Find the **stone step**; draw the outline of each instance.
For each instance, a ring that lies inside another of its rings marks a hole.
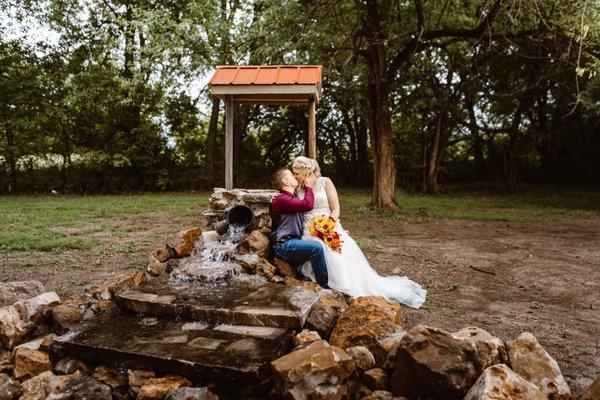
[[[186,320],[199,320],[207,322],[235,325],[262,326],[297,329],[301,329],[312,307],[319,298],[321,294],[296,286],[291,286],[264,281],[254,278],[243,278],[237,277],[227,281],[207,283],[185,283],[169,281],[164,277],[160,277],[134,289],[127,289],[118,293],[116,297],[117,304],[124,309],[147,315],[165,318],[178,318]]]
[[[212,325],[202,322],[188,322],[176,320],[164,320],[154,317],[144,317],[114,308],[77,326],[70,332],[55,339],[53,350],[59,354],[90,362],[94,365],[103,364],[120,368],[151,369],[164,374],[181,374],[196,382],[207,384],[213,381],[226,386],[231,384],[244,386],[260,383],[268,374],[270,362],[284,354],[290,348],[293,335],[291,330],[269,327],[218,325]]]

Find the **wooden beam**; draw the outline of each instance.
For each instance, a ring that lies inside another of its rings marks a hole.
[[[308,106],[308,157],[311,158],[316,159],[316,103],[314,98],[310,98]]]
[[[233,188],[233,135],[234,105],[233,96],[227,95],[225,102],[226,113],[225,130],[225,188],[229,190]]]
[[[277,95],[281,95],[285,94],[290,95],[310,95],[320,99],[321,95],[320,86],[313,84],[296,84],[284,85],[281,84],[277,85],[211,85],[211,93],[218,96],[221,95],[263,95],[268,94]]]

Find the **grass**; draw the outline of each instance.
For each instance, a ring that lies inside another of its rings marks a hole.
[[[10,196],[0,197],[0,253],[28,251],[37,251],[41,252],[90,249],[102,244],[97,234],[106,234],[118,237],[126,237],[131,232],[139,231],[141,225],[151,228],[153,218],[171,218],[178,217],[198,220],[202,211],[208,204],[208,192],[190,194],[182,193],[101,196]],[[119,245],[116,251],[126,253],[135,252],[135,243],[126,242]]]
[[[370,217],[383,220],[409,220],[413,222],[425,222],[435,218],[479,220],[514,221],[527,221],[561,219],[575,219],[596,218],[600,216],[600,204],[597,200],[599,193],[592,191],[561,191],[548,193],[543,191],[532,193],[504,195],[459,194],[451,195],[433,195],[409,194],[399,191],[395,194],[402,209],[394,211],[388,211],[370,212],[365,206],[370,201],[370,191],[358,191],[340,190],[340,196],[342,202],[343,218],[347,219],[351,218]]]
[[[578,358],[584,355],[588,354],[588,352],[581,348],[575,347],[567,350],[567,356],[570,358]]]
[[[202,220],[201,211],[207,207],[209,192],[195,193],[176,193],[100,196],[10,196],[0,197],[0,253],[31,251],[44,252],[103,248],[102,237],[107,236],[123,240],[112,250],[121,253],[136,253],[137,247],[132,237],[142,231],[149,241],[180,227],[169,223],[173,218],[199,224]],[[596,218],[600,216],[600,204],[597,200],[598,193],[591,191],[538,192],[515,195],[492,195],[470,194],[437,195],[431,196],[398,192],[397,198],[403,209],[392,211],[370,211],[366,207],[370,200],[370,192],[366,190],[353,190],[341,189],[340,194],[342,205],[342,219],[346,221],[369,219],[377,223],[387,220],[409,221],[419,223],[439,218],[481,220],[520,221],[552,220],[574,218]],[[403,229],[391,224],[382,224],[380,229],[368,233],[365,237],[376,240],[380,237],[403,237]]]

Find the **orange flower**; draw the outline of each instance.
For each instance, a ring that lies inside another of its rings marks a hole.
[[[341,245],[343,241],[340,238],[339,233],[335,231],[335,221],[331,216],[320,215],[311,220],[308,225],[308,231],[311,236],[319,238],[334,251],[341,252]]]

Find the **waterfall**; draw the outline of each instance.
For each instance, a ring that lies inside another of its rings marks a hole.
[[[239,225],[230,225],[227,232],[222,235],[220,241],[213,241],[206,243],[197,243],[190,257],[177,269],[172,272],[170,279],[181,282],[199,281],[208,282],[226,279],[238,273],[241,268],[239,264],[230,260],[230,254],[235,251],[238,244],[245,236],[244,227]],[[202,242],[202,236],[197,240]]]

